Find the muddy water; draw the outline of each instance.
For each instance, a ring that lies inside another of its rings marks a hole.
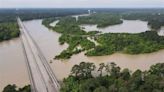
[[[88,32],[91,31],[101,31],[103,33],[110,33],[108,32],[113,33],[137,33],[144,32],[150,30],[151,30],[149,26],[148,25],[147,26],[148,22],[139,20],[123,20],[123,23],[121,24],[110,26],[102,28],[97,28],[97,25],[92,25],[86,24],[80,25],[81,29],[82,29]],[[164,28],[163,26],[160,30],[156,30],[158,31],[158,35],[163,36],[164,36]]]
[[[29,84],[27,71],[26,68],[25,61],[24,63],[24,58],[21,45],[20,39],[13,39],[13,40],[2,42],[0,44],[0,92],[1,92],[1,91],[4,87],[5,86],[9,84],[17,84],[19,86],[24,86],[25,84]]]
[[[92,57],[88,57],[84,56],[84,53],[81,53],[77,55],[72,56],[72,58],[68,60],[60,61],[62,60],[53,60],[54,56],[59,54],[62,50],[64,50],[67,46],[66,44],[62,46],[60,44],[59,46],[58,37],[61,35],[57,33],[50,31],[42,25],[41,24],[41,20],[34,20],[32,21],[24,22],[25,25],[29,30],[32,35],[38,43],[38,44],[44,53],[44,54],[47,58],[49,62],[50,61],[52,60],[53,62],[51,65],[51,66],[55,73],[58,79],[61,80],[69,74],[72,66],[81,62],[82,61],[90,62],[94,62],[97,65],[102,62],[107,63],[114,62],[123,68],[128,68],[134,71],[134,70],[138,69],[145,70],[149,69],[149,67],[153,64],[160,62],[164,62],[164,56],[163,58],[164,50],[148,54],[132,55],[123,54],[119,53],[116,53],[112,55],[108,56]],[[134,25],[132,21],[130,21],[131,26],[136,26],[140,24],[140,22],[142,26],[143,24],[139,21],[138,20],[139,24],[135,23],[138,21],[134,21]],[[133,30],[139,30],[141,29],[137,27],[137,28]],[[127,27],[129,26],[128,24]],[[145,29],[147,28],[142,28]],[[146,24],[145,22],[144,24]]]
[[[63,50],[69,46],[67,44],[63,45],[59,45],[58,39],[61,35],[57,33],[50,30],[49,30],[41,24],[42,20],[31,20],[33,21],[28,21],[24,22],[24,23],[26,27],[38,44],[48,61],[52,61],[54,62],[50,64],[58,79],[61,80],[65,77],[67,77],[70,72],[72,66],[81,62],[81,61],[92,62],[96,64],[97,65],[102,62],[107,63],[114,62],[123,68],[128,68],[134,71],[135,70],[137,69],[146,70],[153,64],[160,62],[164,62],[164,50],[160,50],[160,51],[148,54],[132,55],[130,55],[118,53],[108,56],[92,57],[88,57],[84,56],[84,52],[77,55],[72,56],[72,58],[68,60],[60,61],[62,60],[53,60],[54,56],[57,55]],[[0,45],[0,90],[6,85],[10,83],[11,84],[15,83],[19,86],[29,83],[28,78],[27,72],[26,71],[26,67],[24,62],[20,39],[16,39],[6,42],[1,42]],[[133,32],[135,29],[136,31],[134,32],[141,32],[138,30],[147,29],[147,28],[143,27],[145,28],[134,27],[140,24],[143,24],[140,22],[136,24],[137,21],[131,21],[127,26],[127,30],[133,26],[134,26]],[[55,25],[54,23],[52,26]],[[134,22],[136,23],[131,23]]]
[[[150,29],[149,28],[147,25],[147,22],[138,20],[123,20],[123,23],[121,24],[110,26],[103,28],[97,28],[97,25],[85,25],[87,24],[81,25],[82,29],[83,27],[85,31],[96,31],[94,30],[100,31],[104,33],[109,33],[107,32],[116,33],[137,33],[144,32]]]

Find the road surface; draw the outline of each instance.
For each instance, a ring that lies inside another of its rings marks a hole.
[[[26,27],[24,25],[20,19],[21,18],[17,18],[17,21],[20,28],[21,36],[22,45],[25,58],[27,67],[28,69],[29,76],[31,85],[31,88],[32,92],[59,92],[60,86],[49,64],[43,54],[36,42],[32,37],[29,32],[28,32]]]

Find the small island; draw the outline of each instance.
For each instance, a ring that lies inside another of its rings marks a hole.
[[[142,12],[140,16],[139,16],[132,14],[127,15],[123,14],[105,13],[100,13],[96,14],[92,14],[88,16],[80,16],[78,20],[76,20],[76,18],[68,16],[70,17],[51,18],[45,19],[43,20],[43,24],[47,27],[52,29],[57,32],[62,34],[59,39],[60,44],[62,45],[66,42],[69,46],[68,48],[60,53],[60,55],[55,56],[54,60],[55,59],[69,59],[74,54],[81,53],[79,52],[85,51],[85,55],[90,56],[99,56],[110,55],[116,52],[118,52],[130,54],[136,54],[149,53],[157,51],[161,49],[164,49],[164,37],[157,34],[157,31],[154,31],[153,28],[157,29],[160,27],[153,27],[157,24],[151,23],[151,22],[150,18],[147,18],[146,15],[142,15]],[[87,32],[83,30],[80,26],[82,24],[97,24],[97,27],[104,27],[112,25],[114,25],[122,23],[122,22],[121,18],[126,19],[132,19],[136,20],[136,19],[148,21],[148,23],[152,28],[153,29],[151,30],[147,30],[146,32],[138,33],[102,33],[98,31],[93,31]],[[53,27],[49,25],[52,21],[53,20],[59,20],[55,27]],[[157,18],[156,22],[157,21],[158,21],[158,16],[156,16]],[[97,46],[94,42],[98,43],[98,45]],[[150,15],[150,17],[155,17],[152,15]],[[162,18],[160,17],[159,17],[160,20]],[[163,25],[161,24],[160,28],[161,27]]]

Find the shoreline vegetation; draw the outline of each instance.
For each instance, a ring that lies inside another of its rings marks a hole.
[[[151,66],[149,70],[143,71],[139,70],[139,69],[133,72],[132,72],[128,68],[122,69],[113,62],[105,64],[106,63],[100,63],[99,66],[96,67],[94,63],[84,62],[79,63],[81,64],[77,64],[72,67],[70,75],[66,78],[63,79],[63,82],[61,86],[60,92],[163,92],[164,90],[164,72],[163,74],[164,67],[164,63],[158,63],[154,65]],[[25,86],[21,88],[16,87],[16,85],[11,85],[9,84],[4,88],[2,92],[31,92],[30,85]],[[94,76],[93,74],[94,72]],[[96,72],[96,76],[95,74]]]
[[[10,84],[8,85],[4,88],[2,92],[31,92],[31,90],[30,85],[27,85],[21,88],[19,88],[14,84],[12,85]]]
[[[59,17],[71,15],[78,14],[86,13],[86,10],[82,10],[81,8],[80,12],[78,9],[18,9],[20,10],[12,9],[0,9],[0,42],[3,41],[18,37],[19,37],[20,34],[18,25],[17,24],[16,17],[19,16],[23,21],[35,19],[49,18],[52,17]]]
[[[63,80],[63,84],[60,90],[62,92],[163,92],[164,90],[164,63],[158,63],[154,65],[151,66],[149,70],[145,71],[137,70],[133,72],[131,72],[128,68],[122,69],[114,63],[107,64],[101,63],[100,63],[98,68],[92,63],[84,62],[80,62],[82,63],[73,66],[71,72],[69,76]],[[93,74],[93,72],[99,74],[95,77]]]
[[[66,78],[63,79],[63,83],[61,85],[60,92],[163,92],[164,90],[164,63],[158,63],[154,65],[151,66],[149,70],[142,71],[139,69],[133,72],[127,68],[122,69],[113,62],[105,64],[106,63],[100,63],[99,66],[95,66],[95,64],[93,63],[85,62],[81,62],[81,63],[74,65],[71,70],[70,75]],[[2,92],[31,92],[30,85],[25,86],[21,88],[19,88],[14,84],[15,85],[10,85],[10,84],[5,87],[4,88]]]
[[[8,22],[6,23],[0,23],[0,42],[7,40],[9,40],[13,38],[19,37],[20,33],[19,28],[17,23],[13,22]]]
[[[96,14],[92,14],[88,16],[79,16],[78,20],[79,24],[97,24],[98,29],[99,28],[103,28],[109,26],[123,23],[123,20],[121,20],[120,15],[116,14],[102,13],[98,13]]]
[[[56,59],[69,59],[72,55],[77,54],[85,50],[85,56],[96,56],[109,55],[118,52],[126,53],[131,54],[150,53],[164,48],[164,36],[159,36],[155,30],[157,30],[164,26],[164,14],[163,9],[159,10],[153,9],[148,10],[144,9],[140,10],[136,10],[124,9],[126,10],[118,9],[111,9],[110,11],[106,9],[102,10],[101,9],[97,9],[98,12],[100,12],[90,16],[83,16],[79,17],[79,21],[72,17],[60,17],[65,16],[87,12],[85,9],[80,11],[78,10],[74,10],[70,13],[71,9],[66,12],[64,9],[59,10],[57,15],[56,9],[52,12],[51,8],[50,10],[45,9],[45,10],[32,10],[21,10],[17,12],[10,10],[6,12],[6,10],[0,11],[0,37],[1,41],[10,39],[13,37],[18,37],[20,33],[19,32],[18,26],[15,18],[18,12],[22,20],[28,20],[41,18],[45,18],[43,21],[43,25],[61,34],[59,42],[62,46],[65,42],[70,46],[59,54],[53,58]],[[60,90],[62,92],[164,92],[164,63],[158,63],[151,66],[149,70],[144,71],[138,70],[131,72],[128,68],[122,69],[113,62],[108,64],[101,63],[97,68],[94,63],[85,62],[81,62],[81,63],[73,66],[71,72],[69,76],[63,80],[62,86]],[[131,20],[139,20],[148,21],[148,25],[153,29],[145,32],[132,34],[128,33],[105,33],[103,34],[97,30],[91,32],[87,32],[81,29],[79,25],[84,24],[97,24],[97,27],[103,27],[120,24],[122,23],[122,19]],[[19,89],[16,85],[9,85],[4,88],[2,92],[31,92],[30,85],[25,86]],[[60,20],[55,27],[48,25],[56,20]],[[110,12],[111,13],[104,13],[101,12]],[[95,44],[94,41],[98,43],[98,45]],[[94,75],[96,72],[97,76]]]
[[[55,56],[54,60],[55,59],[67,59],[71,58],[72,55],[77,54],[83,51],[86,51],[85,55],[88,56],[97,56],[110,55],[116,52],[119,52],[129,54],[138,54],[149,53],[164,49],[164,36],[158,36],[157,31],[153,31],[154,29],[158,29],[163,25],[160,21],[161,26],[155,26],[159,23],[158,21],[156,25],[154,22],[161,20],[159,19],[164,19],[161,15],[151,15],[151,13],[147,19],[147,14],[143,14],[139,15],[135,14],[125,14],[119,15],[121,14],[105,13],[95,13],[97,14],[92,14],[88,16],[80,16],[78,20],[75,19],[77,18],[72,17],[68,17],[54,18],[44,19],[42,23],[42,24],[51,29],[61,34],[62,34],[59,39],[59,42],[62,46],[65,42],[66,43],[70,46],[68,48],[62,51],[59,55]],[[97,30],[88,32],[84,31],[80,26],[82,24],[97,24],[97,27],[104,27],[112,25],[116,25],[122,23],[122,19],[126,19],[135,20],[139,19],[140,20],[148,21],[148,25],[150,25],[152,29],[145,32],[132,34],[130,33],[105,33],[103,34]],[[60,20],[59,21],[54,28],[48,24],[52,23],[52,19],[53,21],[58,20]],[[95,45],[95,43],[89,39],[96,41],[99,45]],[[149,19],[154,18],[157,20],[153,22]]]

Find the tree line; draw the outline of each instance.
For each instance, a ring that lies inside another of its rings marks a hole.
[[[17,23],[13,22],[9,22],[7,23],[0,23],[0,42],[6,40],[8,40],[12,38],[18,37],[20,34],[19,28]]]
[[[10,84],[8,85],[4,88],[2,92],[31,92],[31,90],[30,85],[25,86],[21,88],[19,88],[14,84],[12,85]]]
[[[97,56],[108,55],[112,54],[116,52],[120,52],[130,54],[134,54],[149,53],[157,51],[161,49],[164,49],[164,38],[163,36],[159,36],[156,31],[147,31],[145,32],[133,34],[127,33],[108,33],[102,34],[98,36],[94,37],[94,38],[100,45],[97,46],[91,50],[86,53],[87,56]]]
[[[65,44],[65,43],[69,44],[69,47],[65,50],[64,50],[58,55],[53,58],[56,59],[68,59],[74,54],[80,53],[82,51],[88,50],[96,46],[95,45],[95,44],[87,39],[88,38],[84,36],[87,35],[94,35],[98,33],[99,32],[93,31],[95,32],[86,32],[79,27],[79,23],[77,22],[75,18],[68,16],[66,17],[64,17],[58,18],[59,22],[57,23],[55,27],[52,27],[49,25],[51,20],[47,19],[44,19],[42,23],[43,24],[47,27],[52,29],[57,32],[63,34],[59,37],[59,41],[61,45]]]
[[[19,10],[13,9],[0,9],[0,41],[7,40],[11,39],[12,38],[18,37],[20,33],[19,30],[19,29],[16,22],[17,22],[15,18],[19,16],[23,21],[27,20],[38,19],[46,18],[50,18],[49,21],[51,20],[51,22],[55,19],[52,18],[57,17],[66,16],[71,15],[84,13],[87,11],[82,9],[80,11],[77,9],[17,9]],[[51,23],[50,22],[46,23],[42,22],[45,24]]]
[[[71,58],[72,55],[75,54],[79,53],[83,51],[86,51],[85,55],[90,56],[100,56],[114,54],[112,53],[118,52],[130,54],[134,54],[149,53],[154,52],[159,50],[164,49],[164,38],[163,36],[159,36],[157,32],[152,30],[140,33],[130,34],[132,33],[111,33],[99,34],[99,32],[98,31],[88,32],[85,31],[81,28],[80,27],[81,24],[87,22],[86,21],[90,22],[89,18],[90,19],[92,20],[92,16],[94,20],[101,20],[101,18],[105,18],[106,16],[110,16],[110,17],[115,15],[117,14],[107,14],[102,13],[98,14],[94,14],[89,16],[85,16],[81,17],[77,22],[76,19],[73,17],[64,17],[58,18],[59,21],[55,27],[52,27],[49,25],[52,19],[45,19],[43,20],[43,24],[57,32],[63,34],[59,37],[59,41],[62,46],[65,43],[69,44],[69,46],[66,50],[62,51],[59,55],[55,56],[54,60],[55,59],[67,59]],[[96,41],[100,45],[95,46],[95,44],[91,41],[87,39],[88,37]],[[136,17],[132,18],[127,16],[129,14],[125,14],[123,18],[136,19]],[[142,14],[138,15],[137,14],[135,15],[139,17],[144,19],[141,20],[146,20],[144,15],[141,17]],[[86,22],[78,22],[81,21],[82,21],[83,17],[85,21]],[[104,20],[103,20],[101,21],[106,21]],[[89,36],[84,36],[87,35]]]
[[[73,66],[71,72],[71,73],[68,77],[64,79],[63,84],[60,91],[63,92],[164,92],[164,63],[159,63],[151,66],[149,70],[145,71],[137,70],[133,72],[131,72],[128,68],[122,69],[114,63],[113,62],[109,64],[100,63],[98,69],[93,63],[85,62],[80,62],[82,63]],[[95,72],[99,75],[96,76],[93,76],[93,72]]]
[[[139,70],[139,69],[133,72],[127,68],[123,69],[122,69],[113,62],[105,64],[106,63],[100,63],[99,66],[96,67],[96,65],[92,63],[86,62],[82,62],[79,64],[77,64],[72,67],[70,75],[66,78],[64,78],[60,91],[61,92],[163,92],[164,90],[164,63],[158,63],[154,65],[151,66],[149,70],[143,71]],[[25,86],[21,88],[17,88],[16,85],[7,85],[3,90],[2,92],[31,92],[30,85]]]
[[[97,24],[97,27],[102,27],[100,28],[105,27],[112,25],[120,24],[124,22],[122,21],[120,15],[119,14],[105,13],[95,13],[97,14],[92,14],[89,16],[80,16],[78,20],[79,23],[82,24]]]

